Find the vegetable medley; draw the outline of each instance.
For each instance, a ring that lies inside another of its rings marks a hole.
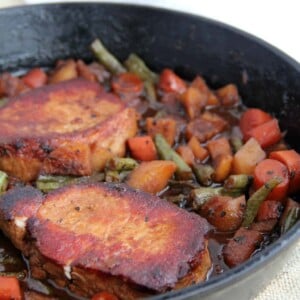
[[[135,108],[138,115],[139,125],[138,135],[127,140],[127,157],[116,157],[108,162],[103,172],[84,177],[43,175],[31,184],[46,193],[61,186],[82,181],[93,182],[103,181],[110,182],[124,182],[132,187],[158,196],[183,208],[197,213],[208,220],[212,227],[210,241],[219,243],[215,255],[213,274],[220,273],[245,261],[275,238],[289,230],[298,221],[300,214],[300,205],[292,198],[300,189],[300,155],[286,144],[277,119],[269,113],[257,108],[246,108],[242,103],[236,85],[230,83],[216,90],[211,89],[200,75],[196,76],[192,82],[188,82],[178,76],[173,70],[166,68],[158,75],[148,68],[143,60],[135,54],[130,54],[126,61],[122,64],[106,49],[100,40],[95,40],[90,47],[98,61],[87,64],[81,60],[70,59],[58,62],[53,70],[47,71],[35,67],[19,78],[9,73],[0,74],[0,89],[1,105],[14,96],[42,86],[81,77],[99,84],[116,94],[130,107]],[[18,254],[3,249],[0,253],[0,276],[0,286],[6,286],[6,289],[0,288],[0,299],[9,298],[21,299],[21,290],[17,279],[20,269],[26,269],[25,265],[19,262]],[[23,183],[1,171],[0,176],[1,193]],[[25,291],[29,292],[29,276],[26,272],[20,279],[21,284]],[[35,288],[31,282],[31,292],[42,292],[51,296],[50,289]],[[111,295],[103,293],[92,299],[116,299]],[[13,258],[7,265],[4,259],[5,255]]]

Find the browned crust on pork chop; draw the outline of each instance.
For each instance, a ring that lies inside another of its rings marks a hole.
[[[87,298],[104,289],[114,293],[122,299],[131,299],[145,295],[183,287],[204,280],[211,266],[211,262],[207,246],[206,234],[208,227],[206,220],[195,214],[186,211],[155,196],[139,191],[134,190],[123,184],[81,184],[67,186],[45,195],[43,201],[38,203],[39,209],[27,220],[27,246],[26,250],[30,263],[33,276],[37,278],[52,278],[59,286],[67,286],[73,291]],[[0,211],[4,209],[0,206]]]
[[[25,181],[30,181],[35,179],[39,173],[83,175],[90,175],[93,171],[100,170],[104,166],[107,159],[114,155],[120,156],[125,154],[125,143],[128,138],[134,136],[137,130],[135,110],[126,108],[124,104],[117,96],[104,92],[98,84],[82,79],[76,79],[43,87],[26,93],[20,96],[10,99],[6,105],[0,109],[0,168],[10,174],[18,177]]]

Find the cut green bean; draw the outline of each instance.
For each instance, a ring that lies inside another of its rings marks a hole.
[[[97,39],[91,44],[91,48],[94,54],[99,61],[101,63],[110,71],[114,74],[116,74],[126,72],[126,70],[123,66],[117,59],[117,58],[108,51],[103,44],[99,39]]]
[[[260,188],[248,199],[246,208],[245,215],[242,225],[243,227],[247,227],[251,225],[255,218],[262,202],[266,199],[269,194],[276,186],[282,182],[282,178],[278,177],[275,177],[271,179]]]
[[[240,174],[238,175],[230,175],[224,184],[224,188],[229,189],[239,189],[246,190],[251,183],[253,178],[252,176],[244,174]]]
[[[104,174],[102,173],[97,173],[90,176],[78,177],[67,176],[63,176],[43,175],[39,176],[36,182],[36,187],[40,190],[46,193],[69,184],[87,183],[91,183],[100,182],[104,180]]]
[[[300,218],[300,208],[298,207],[292,207],[288,212],[287,216],[284,222],[281,227],[281,234],[283,234],[292,228],[292,227]]]
[[[123,171],[127,170],[128,171],[133,170],[136,166],[137,168],[138,164],[137,161],[133,159],[128,157],[124,158],[115,157],[108,163],[108,167],[110,170]]]
[[[205,187],[201,187],[191,191],[192,205],[193,209],[198,210],[200,209],[202,205],[203,205],[213,197],[218,195],[222,195],[222,187],[215,188]]]
[[[234,136],[230,138],[230,143],[233,149],[234,154],[235,153],[243,146],[243,143],[242,139],[236,136]]]
[[[159,155],[161,159],[166,160],[171,160],[175,163],[177,167],[176,174],[180,179],[188,179],[192,178],[192,170],[184,161],[171,147],[165,139],[161,134],[156,134],[154,139],[156,148]]]
[[[144,87],[147,99],[148,99],[150,103],[155,103],[157,100],[157,96],[154,84],[151,82],[147,80],[145,81],[144,82]]]
[[[198,164],[197,165],[193,165],[192,169],[199,183],[205,186],[209,186],[211,185],[213,181],[212,178],[213,173],[214,175],[214,170],[212,166],[207,164],[206,165]]]
[[[8,176],[5,172],[1,171],[0,172],[0,193],[2,193],[6,191],[8,186]]]
[[[148,68],[143,60],[137,55],[133,53],[129,55],[129,56],[124,63],[124,64],[129,71],[139,76],[143,81],[147,81],[153,84],[155,84],[158,80],[158,75],[153,72]]]
[[[24,271],[14,272],[0,272],[0,277],[15,277],[19,280],[23,280],[27,277],[27,273],[24,269]]]

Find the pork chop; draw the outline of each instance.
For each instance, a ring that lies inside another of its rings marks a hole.
[[[38,88],[14,98],[10,99],[4,107],[0,108],[0,169],[25,181],[34,180],[41,173],[67,175],[88,175],[103,168],[108,159],[114,156],[123,156],[125,152],[125,141],[136,134],[137,128],[135,111],[125,107],[123,102],[115,95],[104,92],[99,84],[82,79],[76,79]]]
[[[131,299],[187,286],[205,279],[211,265],[205,234],[209,230],[207,221],[194,213],[190,213],[160,198],[143,192],[134,190],[123,184],[96,183],[72,185],[61,188],[43,196],[32,187],[19,188],[7,192],[0,200],[0,227],[29,259],[32,276],[39,279],[52,279],[57,285],[68,288],[79,296],[90,297],[100,291],[105,290],[115,294],[122,299]],[[18,235],[14,234],[18,228]]]

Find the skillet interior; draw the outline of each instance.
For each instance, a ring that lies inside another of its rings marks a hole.
[[[274,113],[280,119],[281,127],[287,131],[287,140],[290,145],[300,151],[300,79],[300,68],[299,64],[269,45],[249,35],[225,25],[199,17],[158,9],[128,5],[96,4],[60,4],[32,6],[0,10],[0,35],[1,39],[0,56],[0,72],[7,70],[13,71],[40,66],[50,67],[58,58],[76,57],[91,60],[91,55],[87,47],[94,38],[100,37],[111,51],[122,60],[131,52],[137,52],[153,70],[159,70],[167,66],[172,68],[182,76],[190,80],[197,73],[202,74],[213,88],[231,82],[237,83],[245,105],[259,107]],[[195,298],[215,299],[219,297],[228,298],[246,299],[255,294],[262,285],[271,278],[284,261],[288,251],[300,236],[300,224],[298,223],[290,232],[245,264],[205,283],[182,290],[155,297],[152,299],[185,298]]]

